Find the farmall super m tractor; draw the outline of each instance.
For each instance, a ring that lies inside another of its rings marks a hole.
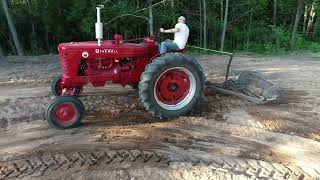
[[[84,86],[90,83],[95,87],[104,86],[106,82],[110,82],[124,86],[129,85],[138,86],[139,92],[139,99],[146,109],[154,116],[164,119],[169,119],[188,114],[197,105],[203,94],[205,78],[202,69],[197,60],[189,56],[182,54],[183,50],[164,54],[159,54],[159,45],[154,41],[155,37],[151,35],[150,37],[125,41],[121,35],[115,35],[113,40],[103,41],[103,22],[101,24],[100,11],[104,6],[98,6],[97,10],[96,37],[98,41],[86,42],[79,42],[63,43],[59,45],[58,49],[60,57],[62,70],[63,74],[52,82],[52,93],[57,97],[48,104],[45,117],[51,126],[57,128],[72,128],[78,126],[85,115],[85,108],[82,102],[77,98],[82,92]],[[142,41],[142,43],[132,43]]]
[[[254,72],[242,72],[235,78],[229,79],[229,70],[234,54],[207,49],[199,48],[199,49],[221,53],[230,56],[225,81],[221,83],[213,83],[206,81],[202,68],[196,59],[190,56],[183,54],[184,50],[170,52],[163,54],[159,54],[159,46],[153,35],[149,37],[130,40],[124,40],[121,35],[115,35],[113,40],[103,41],[103,24],[100,17],[100,12],[103,6],[98,6],[97,9],[96,37],[98,41],[62,43],[58,48],[63,74],[54,80],[51,85],[52,93],[57,97],[49,103],[47,107],[45,117],[51,126],[57,128],[72,128],[78,126],[85,115],[85,108],[83,104],[77,97],[81,95],[84,86],[90,83],[96,87],[105,86],[106,82],[110,82],[124,86],[128,85],[139,88],[139,99],[146,109],[154,116],[164,119],[170,119],[188,114],[199,102],[202,97],[205,87],[221,93],[237,96],[258,104],[262,104],[279,100],[281,96],[280,89]]]

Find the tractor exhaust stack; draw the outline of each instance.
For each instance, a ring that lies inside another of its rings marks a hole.
[[[103,23],[101,21],[101,9],[105,8],[104,7],[104,5],[99,5],[96,7],[97,11],[97,22],[95,24],[96,38],[98,41],[98,46],[102,46],[101,45],[103,38]]]

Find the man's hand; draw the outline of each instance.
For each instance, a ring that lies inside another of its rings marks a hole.
[[[160,32],[163,33],[165,32],[165,29],[161,28],[160,27]]]

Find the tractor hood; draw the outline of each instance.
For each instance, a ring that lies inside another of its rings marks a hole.
[[[97,42],[95,41],[83,42],[79,42],[63,43],[59,45],[58,50],[60,55],[63,54],[73,54],[75,53],[80,55],[84,58],[113,58],[130,57],[145,56],[147,53],[147,49],[144,45],[140,44],[128,43],[117,43],[117,41],[111,41],[103,41],[101,46],[98,46]]]

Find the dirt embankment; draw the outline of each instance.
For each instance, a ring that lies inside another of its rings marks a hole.
[[[152,117],[147,113],[139,102],[137,93],[133,90],[112,85],[97,89],[86,87],[82,99],[88,113],[83,123],[79,128],[68,130],[58,130],[49,128],[43,117],[45,106],[53,98],[49,89],[49,81],[60,73],[58,56],[27,57],[23,58],[12,57],[0,63],[0,125],[0,178],[20,178],[85,179],[104,179],[108,177],[115,179],[231,179],[237,178],[246,179],[262,178],[275,179],[312,179],[320,176],[320,90],[320,63],[318,54],[307,54],[282,57],[259,57],[243,56],[235,58],[232,68],[232,76],[243,70],[252,70],[260,72],[273,82],[278,84],[284,89],[286,100],[283,104],[271,104],[258,106],[247,101],[213,92],[206,92],[206,96],[197,109],[193,111],[189,117],[181,117],[167,122]],[[222,56],[201,56],[199,58],[209,81],[223,81],[226,59]]]

